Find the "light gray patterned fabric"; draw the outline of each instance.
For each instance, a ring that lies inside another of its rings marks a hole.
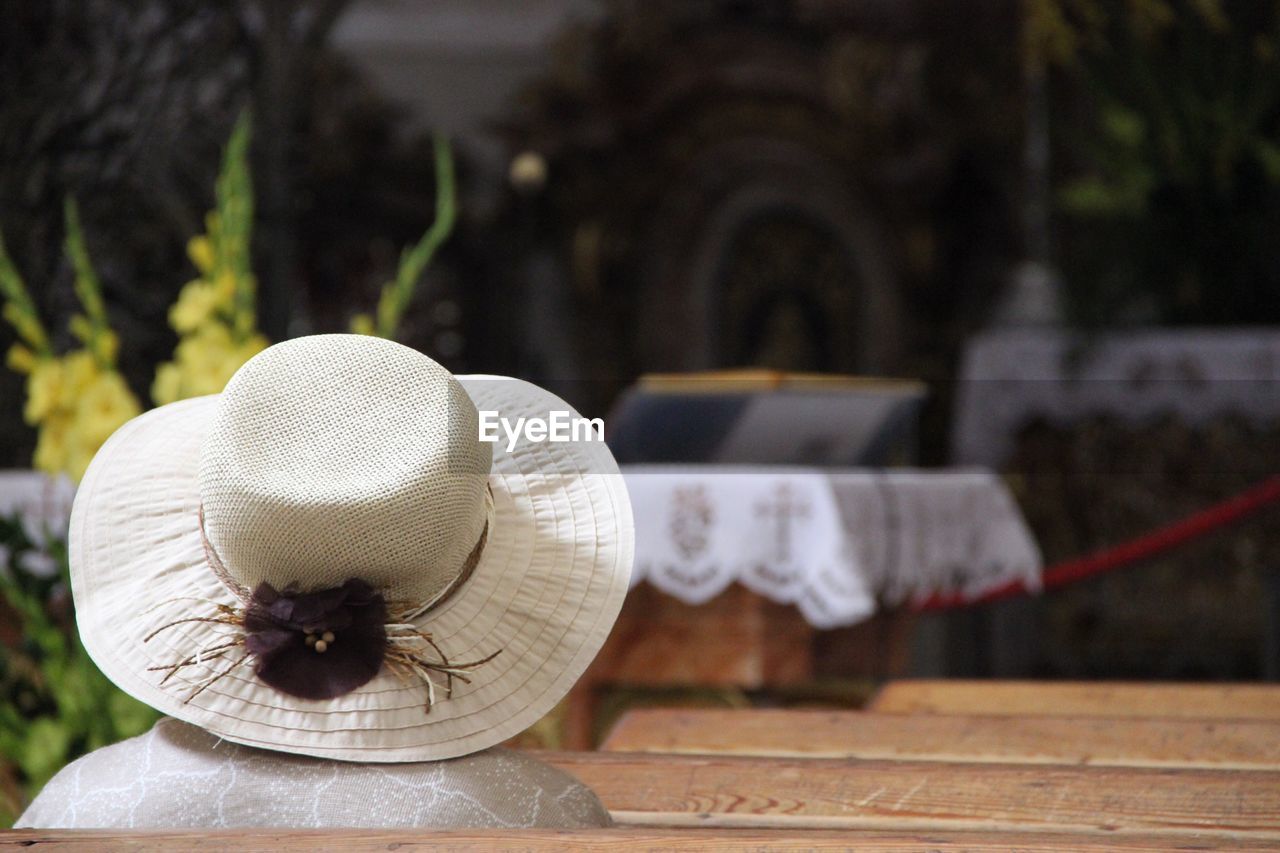
[[[173,828],[270,827],[274,828],[407,827],[438,828],[569,828],[610,826],[609,814],[595,795],[572,776],[520,752],[497,747],[457,759],[403,764],[357,764],[278,753],[236,745],[190,725],[166,717],[144,735],[96,751],[67,766],[49,782],[15,826],[35,828]]]

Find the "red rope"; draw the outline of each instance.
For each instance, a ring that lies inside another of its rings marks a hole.
[[[1182,544],[1239,521],[1280,500],[1280,475],[1276,475],[1227,500],[1140,537],[1086,556],[1065,561],[1045,569],[1042,575],[1042,589],[1048,590],[1142,561],[1171,550]],[[977,598],[967,599],[958,594],[937,594],[916,605],[916,611],[933,611],[1000,601],[1028,592],[1021,580],[1015,580],[990,590]]]

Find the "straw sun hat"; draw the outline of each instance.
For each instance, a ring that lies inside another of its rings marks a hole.
[[[222,394],[169,404],[136,417],[113,435],[91,463],[75,498],[70,527],[71,578],[83,644],[98,665],[121,688],[152,707],[233,741],[269,749],[355,761],[416,761],[453,757],[484,749],[525,729],[561,700],[604,642],[627,590],[633,554],[632,511],[617,468],[604,443],[579,433],[576,441],[480,441],[478,409],[511,421],[575,412],[559,398],[529,383],[504,377],[455,377],[428,357],[387,340],[353,335],[318,335],[276,344],[238,370]]]

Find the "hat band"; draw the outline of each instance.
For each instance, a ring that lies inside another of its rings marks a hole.
[[[231,629],[176,661],[147,668],[165,672],[161,685],[187,667],[198,666],[243,651],[230,665],[196,682],[184,705],[252,657],[254,673],[260,680],[285,694],[305,699],[332,699],[350,692],[372,680],[385,665],[403,681],[417,679],[427,688],[426,712],[437,702],[434,675],[444,676],[445,697],[451,697],[454,679],[470,684],[467,676],[502,652],[502,648],[483,658],[466,662],[452,662],[430,634],[413,621],[450,598],[470,578],[485,548],[494,516],[492,488],[485,488],[486,520],[479,537],[461,568],[444,588],[424,603],[387,602],[382,593],[360,577],[349,577],[341,586],[304,592],[291,585],[280,591],[264,580],[250,593],[228,571],[205,534],[203,506],[199,509],[199,528],[209,568],[242,603],[238,607],[215,603],[214,613],[177,619],[155,628],[144,639],[144,644],[168,629],[188,623],[205,623]]]
[[[486,520],[475,544],[457,573],[442,589],[426,601],[420,604],[397,602],[402,608],[400,615],[403,619],[414,619],[445,603],[471,576],[484,551],[494,519],[494,499],[491,485],[486,484],[485,497],[485,508]],[[206,533],[204,510],[201,502],[198,512],[199,533],[208,566],[217,578],[242,602],[247,605],[253,600],[253,594],[232,575],[216,552]]]
[[[491,484],[486,484],[485,493],[485,508],[486,520],[476,542],[461,568],[442,590],[422,604],[401,614],[405,621],[417,618],[445,603],[463,586],[473,573],[486,547],[495,516],[495,505]]]

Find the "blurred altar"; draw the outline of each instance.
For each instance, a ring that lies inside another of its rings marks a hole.
[[[399,339],[456,372],[513,375],[549,388],[589,418],[602,418],[634,503],[638,535],[635,581],[618,628],[577,694],[529,737],[540,745],[589,745],[622,709],[638,704],[858,706],[879,681],[896,676],[1280,679],[1280,528],[1256,500],[1280,453],[1280,121],[1280,11],[1246,2],[1015,0],[523,0],[146,0],[13,5],[0,32],[0,349],[0,589],[0,822],[72,756],[150,725],[151,717],[108,684],[77,644],[65,573],[65,518],[78,476],[115,427],[147,408],[220,390],[237,368],[269,343],[317,332],[350,331]],[[1038,596],[1046,571],[1137,544],[1140,557]]]

